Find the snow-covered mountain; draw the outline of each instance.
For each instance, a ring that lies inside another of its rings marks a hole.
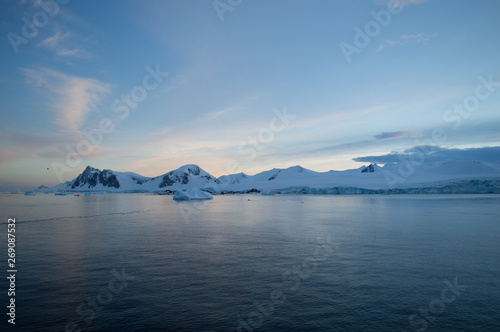
[[[242,172],[240,173],[229,175],[225,175],[218,178],[218,179],[221,183],[224,186],[229,185],[238,184],[242,182],[244,183],[247,179],[248,177],[249,176]]]
[[[246,191],[253,188],[260,190],[271,190],[297,186],[307,186],[317,188],[323,188],[339,186],[357,186],[370,188],[385,185],[386,181],[380,167],[376,165],[370,165],[351,170],[341,171],[316,172],[299,166],[295,166],[284,169],[274,169],[256,174],[252,176],[245,175],[245,178],[238,174],[229,175],[219,179],[227,186],[220,191]],[[371,172],[364,172],[365,169],[372,170]],[[231,179],[230,184],[227,184],[227,179]]]
[[[87,165],[84,171],[73,180],[57,186],[59,191],[98,191],[121,192],[141,192],[172,191],[191,187],[202,188],[220,185],[220,181],[196,165],[186,165],[160,176],[151,178],[147,177],[131,172],[119,172],[107,169],[101,170]]]
[[[185,185],[191,187],[203,188],[213,186],[217,186],[222,183],[213,176],[208,173],[196,165],[185,165],[176,170],[167,173],[161,177],[161,181],[158,185],[158,189],[173,187],[177,187]],[[153,178],[152,180],[153,184],[157,178]]]
[[[71,185],[71,189],[82,188],[89,189],[98,186],[120,189],[120,184],[116,175],[110,170],[101,170],[94,168],[88,165],[85,170],[76,178],[72,181]]]
[[[375,165],[371,164],[369,166],[365,167],[360,171],[363,173],[373,173],[375,170]]]
[[[294,192],[298,191],[316,193],[321,192],[328,193],[329,189],[336,188],[330,193],[344,193],[350,190],[361,194],[364,189],[369,191],[401,192],[408,189],[441,187],[454,183],[460,183],[459,187],[465,184],[464,180],[487,180],[500,179],[500,171],[483,163],[471,161],[452,161],[438,166],[430,165],[421,165],[408,170],[400,164],[392,164],[381,167],[376,164],[372,164],[355,169],[340,171],[316,172],[299,166],[282,169],[274,169],[256,174],[252,176],[237,174],[229,175],[219,178],[223,184],[220,189],[221,192],[243,192],[255,189],[265,192]],[[490,188],[483,186],[481,190],[490,192]],[[468,188],[467,192],[474,189]],[[496,181],[494,186],[500,182]],[[429,188],[428,192],[433,192]]]
[[[50,190],[50,188],[44,185],[42,185],[38,187],[33,191],[39,192],[42,192]]]
[[[186,165],[157,177],[150,178],[131,172],[119,172],[107,169],[101,170],[89,166],[72,181],[50,188],[56,191],[97,191],[120,192],[160,192],[173,193],[179,190],[190,188],[204,189],[213,193],[255,192],[278,193],[292,192],[315,193],[386,193],[419,192],[434,192],[432,188],[442,192],[449,190],[444,188],[462,188],[466,192],[500,192],[500,171],[492,166],[477,161],[451,161],[438,165],[421,165],[413,167],[399,164],[387,164],[383,167],[374,164],[344,171],[317,172],[297,166],[282,169],[276,168],[253,175],[242,173],[226,175],[216,178],[196,165]]]

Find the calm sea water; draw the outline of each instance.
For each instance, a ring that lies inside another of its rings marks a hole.
[[[16,331],[245,331],[500,331],[500,196],[491,195],[309,196],[262,196],[258,195],[218,196],[207,202],[174,202],[171,197],[146,194],[113,194],[74,197],[47,195],[27,196],[2,194],[0,198],[1,228],[7,234],[7,219],[13,217],[17,219]],[[7,299],[4,267],[2,326],[8,326],[5,306]],[[7,260],[6,236],[2,234],[3,257]]]

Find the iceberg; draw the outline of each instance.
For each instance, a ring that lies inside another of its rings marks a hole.
[[[185,189],[177,191],[176,192],[173,197],[174,200],[206,200],[213,199],[213,198],[212,194],[197,188],[187,188],[189,189]]]

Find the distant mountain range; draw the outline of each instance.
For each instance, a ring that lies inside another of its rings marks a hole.
[[[119,192],[154,192],[172,194],[180,189],[197,188],[216,194],[259,192],[264,194],[287,193],[321,193],[325,194],[368,193],[442,193],[446,192],[469,193],[500,193],[500,172],[497,168],[481,162],[473,161],[451,161],[437,166],[433,165],[423,165],[411,168],[396,164],[387,164],[383,167],[373,164],[355,169],[340,171],[316,172],[297,166],[282,169],[276,168],[253,175],[242,173],[226,175],[216,178],[196,165],[190,164],[156,177],[147,177],[131,172],[119,172],[107,169],[101,170],[88,166],[75,179],[50,188],[41,186],[34,191],[39,192],[70,191],[75,192],[96,191]]]

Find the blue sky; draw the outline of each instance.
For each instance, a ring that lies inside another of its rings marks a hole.
[[[88,165],[120,171],[132,171],[147,176],[156,176],[189,163],[197,164],[215,176],[242,171],[251,174],[271,168],[298,165],[318,171],[354,168],[371,161],[383,161],[385,155],[405,154],[416,146],[430,144],[452,152],[453,158],[477,156],[487,155],[487,161],[500,159],[496,146],[500,146],[500,46],[498,42],[500,1],[422,0],[297,1],[292,0],[144,1],[44,0],[26,1],[3,1],[1,5],[0,80],[1,121],[0,146],[0,188],[31,188],[40,184],[55,185],[62,179],[71,180]],[[440,140],[432,138],[437,129]]]

